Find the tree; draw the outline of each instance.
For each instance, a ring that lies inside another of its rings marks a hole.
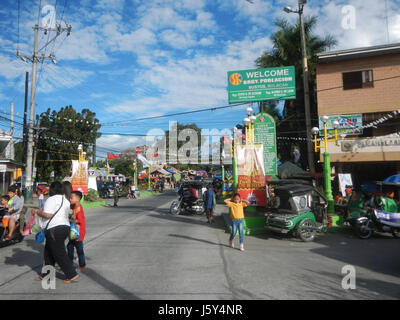
[[[279,19],[274,22],[278,29],[271,37],[273,46],[271,50],[262,54],[256,61],[257,67],[262,68],[286,66],[294,65],[296,76],[296,100],[285,100],[283,112],[283,119],[277,126],[277,134],[281,136],[306,137],[310,134],[305,131],[305,115],[304,98],[302,72],[302,56],[300,32],[300,23],[290,24],[286,19]],[[317,25],[317,16],[313,16],[304,18],[305,33],[309,73],[310,101],[312,122],[317,126],[316,90],[315,92],[316,78],[317,54],[323,52],[337,44],[337,42],[330,34],[322,38],[312,33]],[[284,160],[290,159],[290,147],[280,150],[281,155]],[[302,154],[306,155],[306,144],[302,144]],[[302,163],[304,167],[307,165],[307,159],[302,157]]]
[[[97,132],[101,127],[97,118],[95,118],[96,114],[88,109],[84,109],[79,113],[74,110],[72,106],[68,106],[57,111],[49,109],[40,115],[40,127],[46,129],[40,131],[36,146],[38,150],[36,167],[42,179],[49,179],[51,172],[54,171],[56,177],[62,177],[70,176],[71,166],[71,161],[67,160],[78,159],[78,145],[82,144],[83,148],[87,155],[87,159],[90,159],[92,152],[90,146],[94,144],[97,138],[102,135]]]
[[[265,101],[261,101],[259,107],[259,111],[261,114],[262,108],[264,112],[267,113],[273,117],[277,125],[282,118],[282,116],[280,112],[277,108],[277,101],[275,100],[269,100]]]

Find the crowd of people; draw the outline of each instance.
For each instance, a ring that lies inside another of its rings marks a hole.
[[[81,205],[82,193],[79,191],[73,191],[71,183],[67,181],[62,183],[57,181],[51,184],[49,190],[49,196],[45,202],[44,197],[42,192],[38,192],[38,207],[33,209],[31,213],[34,218],[34,224],[44,231],[45,240],[44,255],[43,259],[46,266],[53,266],[57,263],[65,275],[64,283],[68,284],[76,281],[79,276],[79,272],[85,270],[86,266],[86,262],[83,243],[86,231],[84,210]],[[2,219],[4,230],[3,241],[12,240],[14,235],[17,223],[24,206],[23,198],[16,186],[11,186],[8,191],[8,195],[3,195],[1,199],[1,208],[5,213]],[[70,237],[71,225],[74,221],[79,231],[79,238],[75,239]],[[75,248],[78,256],[79,267],[75,269],[74,262],[74,254]],[[35,280],[41,281],[46,274],[41,274]],[[67,246],[65,246],[65,241],[69,239]]]

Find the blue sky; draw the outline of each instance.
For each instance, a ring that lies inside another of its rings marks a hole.
[[[38,90],[36,98],[36,114],[51,108],[57,110],[66,105],[72,105],[75,109],[89,108],[97,113],[98,118],[102,124],[112,122],[210,107],[227,105],[227,71],[254,68],[254,61],[262,52],[271,48],[270,34],[275,31],[273,19],[284,17],[294,22],[298,15],[283,13],[282,8],[286,5],[296,6],[297,0],[253,0],[253,4],[243,0],[146,0],[21,0],[18,20],[18,0],[3,0],[0,12],[0,112],[9,112],[9,104],[13,100],[18,121],[23,114],[25,70],[31,72],[31,66],[15,57],[17,47],[22,53],[31,54],[33,43],[33,25],[42,19],[46,14],[39,14],[39,6],[51,5],[55,7],[57,21],[65,20],[72,25],[72,34],[67,38],[64,33],[45,49],[43,53],[56,55],[57,66],[48,61],[38,68]],[[400,8],[399,1],[387,0],[388,18],[386,23],[385,1],[359,0],[315,1],[309,0],[304,11],[306,15],[319,15],[318,35],[330,33],[340,41],[335,49],[357,47],[400,42]],[[100,131],[110,133],[145,133],[152,128],[167,129],[169,119],[184,122],[194,122],[204,128],[230,128],[242,120],[246,106],[230,109],[148,121],[139,121],[113,126],[103,126]],[[133,147],[143,142],[142,138],[116,135],[103,136],[98,142],[99,146],[116,150]],[[344,17],[343,8],[350,4],[355,10],[355,29],[346,29],[341,25]],[[48,37],[40,33],[39,48],[47,41]],[[6,128],[4,121],[0,126]]]

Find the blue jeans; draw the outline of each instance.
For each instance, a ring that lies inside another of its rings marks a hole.
[[[43,204],[43,200],[41,199],[38,200],[38,205],[39,209],[43,210],[44,206]]]
[[[68,255],[72,262],[74,258],[74,248],[76,248],[78,256],[79,262],[79,266],[81,267],[85,267],[86,265],[85,256],[83,248],[83,243],[82,241],[70,240],[67,246],[68,254]]]
[[[238,219],[240,220],[232,220],[232,232],[230,237],[230,241],[234,241],[233,240],[236,235],[238,229],[239,230],[240,242],[242,245],[244,242],[244,226],[243,219]]]

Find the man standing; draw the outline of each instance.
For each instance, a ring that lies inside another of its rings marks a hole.
[[[114,188],[114,207],[118,207],[117,202],[118,204],[120,194],[119,189],[119,187],[117,183]]]
[[[208,187],[207,191],[203,194],[203,198],[205,206],[207,219],[208,220],[207,222],[211,224],[214,220],[213,215],[213,211],[215,207],[216,203],[216,196],[214,191],[212,185],[208,185]]]

